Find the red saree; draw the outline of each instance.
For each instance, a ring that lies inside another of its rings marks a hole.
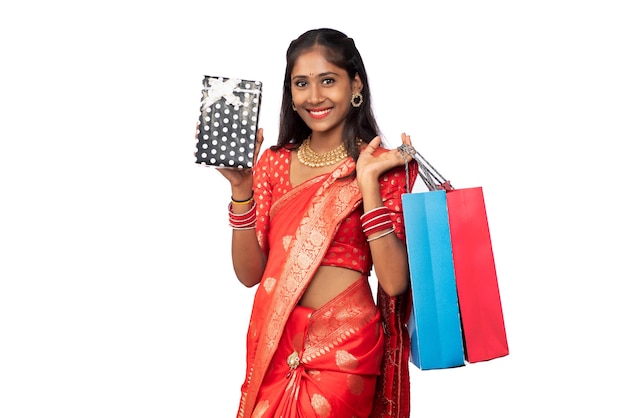
[[[342,179],[354,169],[354,162],[349,158],[331,174],[316,177],[292,189],[285,186],[283,195],[271,196],[274,189],[267,183],[276,181],[277,176],[270,176],[271,164],[288,164],[288,158],[271,160],[266,151],[255,169],[255,194],[261,227],[257,227],[258,240],[268,255],[266,270],[256,292],[247,337],[247,374],[243,384],[238,418],[282,417],[287,418],[308,417],[408,417],[408,337],[405,326],[411,302],[388,297],[379,289],[379,308],[374,303],[366,275],[320,309],[314,311],[297,305],[299,300],[324,256],[341,222],[361,205],[361,196],[355,178]],[[385,327],[381,327],[381,309]]]

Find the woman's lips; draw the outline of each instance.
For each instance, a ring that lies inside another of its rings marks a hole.
[[[313,119],[322,119],[328,115],[331,112],[332,108],[327,108],[323,109],[307,109],[310,115]]]

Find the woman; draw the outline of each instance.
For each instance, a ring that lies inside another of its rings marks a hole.
[[[352,39],[332,28],[307,31],[291,43],[287,51],[280,128],[277,144],[263,152],[252,170],[218,169],[231,182],[232,202],[228,209],[232,228],[232,255],[235,274],[246,287],[257,287],[247,337],[247,373],[243,385],[238,417],[409,417],[408,338],[405,326],[410,308],[409,273],[402,218],[401,194],[406,191],[405,157],[396,149],[382,148],[378,127],[372,112],[368,79],[362,59]],[[374,301],[368,279],[373,266],[378,280],[378,305]],[[410,160],[410,189],[417,175],[417,164]],[[257,137],[257,155],[263,140],[263,132],[260,128]],[[402,143],[411,146],[410,136],[402,134]]]

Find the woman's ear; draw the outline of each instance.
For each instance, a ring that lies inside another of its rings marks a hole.
[[[352,81],[352,90],[353,94],[359,93],[361,92],[363,88],[363,84],[358,73],[356,73],[354,78]]]

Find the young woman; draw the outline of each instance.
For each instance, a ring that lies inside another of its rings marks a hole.
[[[372,111],[367,74],[361,57],[352,39],[333,29],[317,29],[306,32],[291,43],[287,51],[279,136],[277,143],[261,154],[252,170],[218,169],[231,183],[232,199],[229,212],[232,235],[232,255],[235,274],[246,287],[257,286],[247,337],[247,373],[243,384],[238,418],[278,417],[409,417],[408,336],[405,325],[410,311],[409,273],[402,215],[401,196],[407,189],[404,157],[399,150],[382,148],[379,130]],[[373,266],[378,280],[377,304],[374,300],[368,279]],[[409,160],[409,189],[417,177],[417,163]],[[257,137],[257,155],[263,140],[263,133],[260,128]],[[410,137],[402,133],[402,143],[411,146]]]

